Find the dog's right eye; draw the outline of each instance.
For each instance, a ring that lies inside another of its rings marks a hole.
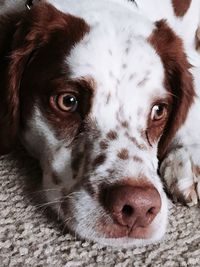
[[[72,112],[76,111],[78,105],[78,101],[76,97],[74,95],[66,93],[64,93],[56,96],[52,96],[51,99],[51,104],[53,104],[58,109],[65,112]]]
[[[159,121],[163,119],[167,116],[167,109],[166,104],[157,104],[153,106],[151,113],[151,117],[152,121]]]

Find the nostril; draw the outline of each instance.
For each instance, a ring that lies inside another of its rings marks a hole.
[[[146,215],[154,215],[156,210],[156,208],[154,207],[152,207],[147,211]]]
[[[129,205],[124,205],[122,210],[122,214],[127,217],[131,217],[133,215],[134,211],[133,207]]]
[[[157,211],[156,207],[152,207],[148,209],[146,213],[146,217],[145,215],[147,221],[149,222],[153,220],[157,213]]]

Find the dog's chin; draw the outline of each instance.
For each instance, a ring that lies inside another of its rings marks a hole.
[[[116,248],[124,248],[139,247],[148,245],[153,244],[157,244],[158,242],[163,240],[166,231],[167,225],[167,214],[165,214],[165,215],[161,220],[161,216],[154,222],[149,226],[143,229],[143,233],[141,229],[137,229],[133,231],[127,235],[125,234],[121,234],[121,236],[117,237],[117,232],[116,234],[114,230],[111,235],[102,231],[97,233],[96,231],[92,231],[88,229],[82,229],[82,231],[76,231],[74,232],[78,233],[81,238],[99,243],[100,245],[113,247]],[[89,235],[87,231],[91,233]]]
[[[160,241],[162,241],[166,230],[166,227],[161,227],[164,229],[157,229],[151,232],[151,235],[148,236],[148,238],[136,238],[128,236],[126,236],[118,238],[102,237],[95,237],[95,235],[92,236],[94,237],[85,236],[82,234],[80,234],[81,237],[87,240],[93,241],[98,243],[103,246],[107,246],[116,248],[120,249],[121,248],[126,248],[137,247],[146,246],[152,244],[156,244]]]
[[[94,241],[99,243],[100,245],[112,247],[117,248],[126,248],[137,247],[146,246],[151,244],[155,244],[159,242],[162,238],[164,235],[163,233],[162,237],[158,238],[142,239],[136,239],[128,237],[118,238],[98,238],[94,239]]]

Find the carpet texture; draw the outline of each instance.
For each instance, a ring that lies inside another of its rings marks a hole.
[[[163,241],[158,244],[145,247],[119,250],[110,248],[103,247],[97,244],[90,242],[81,240],[75,236],[68,233],[64,235],[62,231],[54,221],[48,219],[44,213],[45,207],[39,209],[32,201],[36,196],[33,192],[29,194],[27,188],[40,182],[41,174],[36,162],[29,158],[23,150],[19,149],[11,154],[0,158],[0,267],[12,266],[23,267],[34,266],[49,267],[54,266],[58,267],[93,266],[111,266],[120,267],[133,266],[137,267],[144,266],[200,266],[200,208],[188,208],[179,204],[171,206],[168,231]],[[0,0],[0,14],[4,10],[2,5],[5,1]],[[11,0],[14,2],[21,2],[16,0]]]

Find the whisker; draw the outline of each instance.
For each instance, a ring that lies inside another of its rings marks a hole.
[[[63,201],[62,201],[59,206],[58,211],[57,220],[60,221],[61,215],[61,208]]]
[[[45,189],[43,190],[39,190],[32,192],[31,192],[27,194],[24,195],[27,196],[28,196],[40,193],[50,192],[55,191],[53,192],[57,191],[61,191],[58,189]]]
[[[42,204],[36,205],[36,209],[37,207],[38,209],[43,207],[48,206],[53,204],[62,203],[61,200],[56,200],[58,201],[53,201],[44,203]]]

